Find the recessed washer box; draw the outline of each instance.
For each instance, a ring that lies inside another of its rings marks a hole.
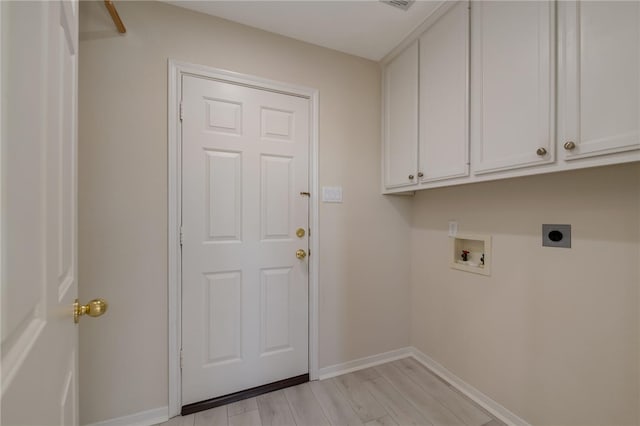
[[[571,248],[571,224],[542,224],[542,245],[546,247]]]
[[[451,239],[450,251],[451,249],[450,266],[453,269],[485,275],[491,275],[491,236],[487,235],[467,234],[457,234]]]

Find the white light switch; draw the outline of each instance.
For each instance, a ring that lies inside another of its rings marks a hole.
[[[342,203],[342,187],[322,187],[322,201],[330,203]]]

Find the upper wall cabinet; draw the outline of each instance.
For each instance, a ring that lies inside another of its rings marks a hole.
[[[464,176],[469,174],[468,83],[469,44],[469,7],[467,2],[460,2],[441,17],[420,36],[420,74],[419,162],[418,170],[421,183]]]
[[[392,193],[629,162],[640,161],[640,1],[567,1],[502,1],[444,2],[401,46],[410,46],[386,65],[384,83],[384,193]]]
[[[420,184],[468,176],[469,170],[468,112],[469,50],[469,7],[466,1],[443,4],[417,39],[384,67],[384,153],[384,190],[388,192],[407,191]]]
[[[514,2],[484,1],[472,2],[471,11],[472,66],[471,89],[471,143],[473,155],[472,167],[475,174],[499,171],[549,163],[555,161],[555,110],[554,76],[555,38],[555,4],[547,1]]]
[[[384,136],[384,184],[386,188],[404,187],[417,184],[418,115],[418,42],[416,41],[387,65],[384,72],[384,118],[383,122]]]
[[[559,127],[559,150],[567,161],[631,150],[640,148],[639,128],[640,124],[640,3],[636,1],[624,2],[559,2],[560,31],[559,56],[559,82],[560,96],[558,121]]]

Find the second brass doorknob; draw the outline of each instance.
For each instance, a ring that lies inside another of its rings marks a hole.
[[[304,259],[307,255],[306,251],[302,249],[298,249],[296,252],[296,257],[299,259]]]
[[[78,324],[80,316],[87,315],[93,317],[98,317],[102,315],[107,311],[108,307],[107,302],[102,299],[97,299],[91,300],[87,305],[81,305],[77,299],[76,299],[73,306],[74,312],[74,323]]]

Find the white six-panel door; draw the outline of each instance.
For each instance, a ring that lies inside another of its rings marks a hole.
[[[78,3],[74,1],[52,1],[48,2],[1,2],[2,26],[2,188],[2,392],[1,425],[78,425],[77,327],[73,320],[73,303],[77,295],[76,204],[76,109],[78,26]]]
[[[308,373],[308,258],[298,259],[295,254],[298,249],[308,250],[308,197],[300,193],[308,191],[309,99],[203,78],[184,76],[182,85],[182,405],[188,404]],[[295,235],[298,228],[305,230],[302,237]]]

